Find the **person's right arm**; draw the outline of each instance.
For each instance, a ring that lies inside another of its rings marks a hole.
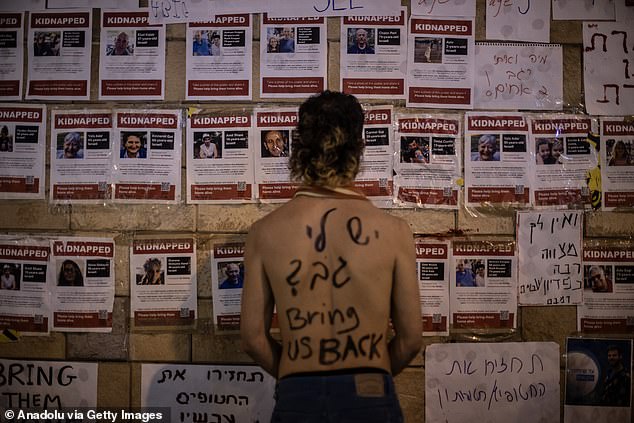
[[[258,235],[254,225],[248,235],[246,244],[244,261],[245,269],[245,279],[242,292],[241,313],[241,326],[240,330],[243,350],[258,364],[273,377],[277,377],[281,353],[281,345],[272,338],[270,334],[271,319],[273,314],[274,304],[273,296],[263,264],[259,246],[257,241]]]
[[[422,346],[422,329],[419,294],[416,276],[416,258],[412,232],[404,221],[399,221],[400,226],[397,232],[399,241],[396,248],[396,255],[393,273],[393,282],[391,300],[391,318],[396,335],[392,339],[388,345],[392,375],[397,375],[407,366],[420,350]]]

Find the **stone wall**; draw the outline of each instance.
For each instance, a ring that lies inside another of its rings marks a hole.
[[[210,248],[213,243],[243,239],[251,224],[274,208],[270,205],[158,205],[50,206],[47,201],[6,201],[0,204],[0,233],[114,237],[116,245],[114,322],[111,334],[53,333],[46,337],[22,337],[19,342],[0,344],[0,357],[45,360],[95,361],[99,363],[98,407],[140,406],[140,363],[150,361],[180,363],[238,363],[251,361],[241,349],[238,335],[218,335],[214,333],[212,314]],[[133,237],[140,234],[159,235],[172,233],[196,236],[197,243],[199,321],[195,330],[154,333],[131,331],[128,319],[130,307],[129,248]],[[500,210],[474,214],[462,209],[458,211],[428,210],[392,210],[388,211],[405,219],[416,234],[431,234],[515,237],[515,216],[512,211]],[[571,306],[555,307],[525,307],[520,309],[517,332],[501,336],[483,337],[487,340],[552,341],[559,343],[563,358],[566,337],[576,331],[575,307]],[[583,111],[582,33],[580,21],[555,21],[551,27],[551,42],[564,44],[564,98],[568,111]],[[86,107],[184,107],[195,104],[184,102],[185,80],[185,24],[168,25],[166,101],[150,103],[87,103]],[[422,353],[395,381],[408,423],[424,421],[424,362]],[[624,213],[586,212],[583,237],[629,239],[634,233],[634,212]],[[329,55],[329,87],[337,89],[339,82],[339,19],[328,18]],[[258,98],[259,36],[259,20],[256,15],[254,33],[256,40],[253,53],[253,101],[236,104],[249,110],[259,104],[285,103],[300,104],[296,101],[263,101]],[[94,19],[91,99],[97,99],[99,17],[97,13]],[[484,16],[485,0],[478,0],[476,41],[485,39]],[[447,338],[425,338],[425,344],[465,339],[455,334]],[[198,106],[213,110],[226,107],[226,103],[208,102]],[[397,109],[404,108],[404,102],[394,102]],[[185,193],[185,167],[182,182]],[[78,107],[61,103],[62,107]]]

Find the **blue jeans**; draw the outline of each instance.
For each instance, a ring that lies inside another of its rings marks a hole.
[[[396,423],[403,423],[403,416],[394,387],[392,376],[384,373],[358,373],[352,374],[293,376],[281,379],[276,386],[276,402],[271,421],[275,423]]]

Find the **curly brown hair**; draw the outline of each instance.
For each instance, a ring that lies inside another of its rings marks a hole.
[[[364,149],[362,134],[364,115],[362,107],[354,96],[332,91],[325,91],[308,99],[299,107],[299,119],[297,128],[298,136],[292,138],[289,166],[292,179],[308,185],[314,185],[334,187],[347,186],[352,184],[359,170],[361,156]]]

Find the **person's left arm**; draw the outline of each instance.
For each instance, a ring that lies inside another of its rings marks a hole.
[[[273,377],[277,377],[281,353],[281,345],[271,337],[270,332],[271,321],[274,308],[274,300],[270,285],[264,268],[260,251],[257,245],[257,231],[252,228],[247,238],[244,261],[245,269],[245,279],[242,293],[241,312],[241,325],[240,330],[243,350],[260,366]]]

